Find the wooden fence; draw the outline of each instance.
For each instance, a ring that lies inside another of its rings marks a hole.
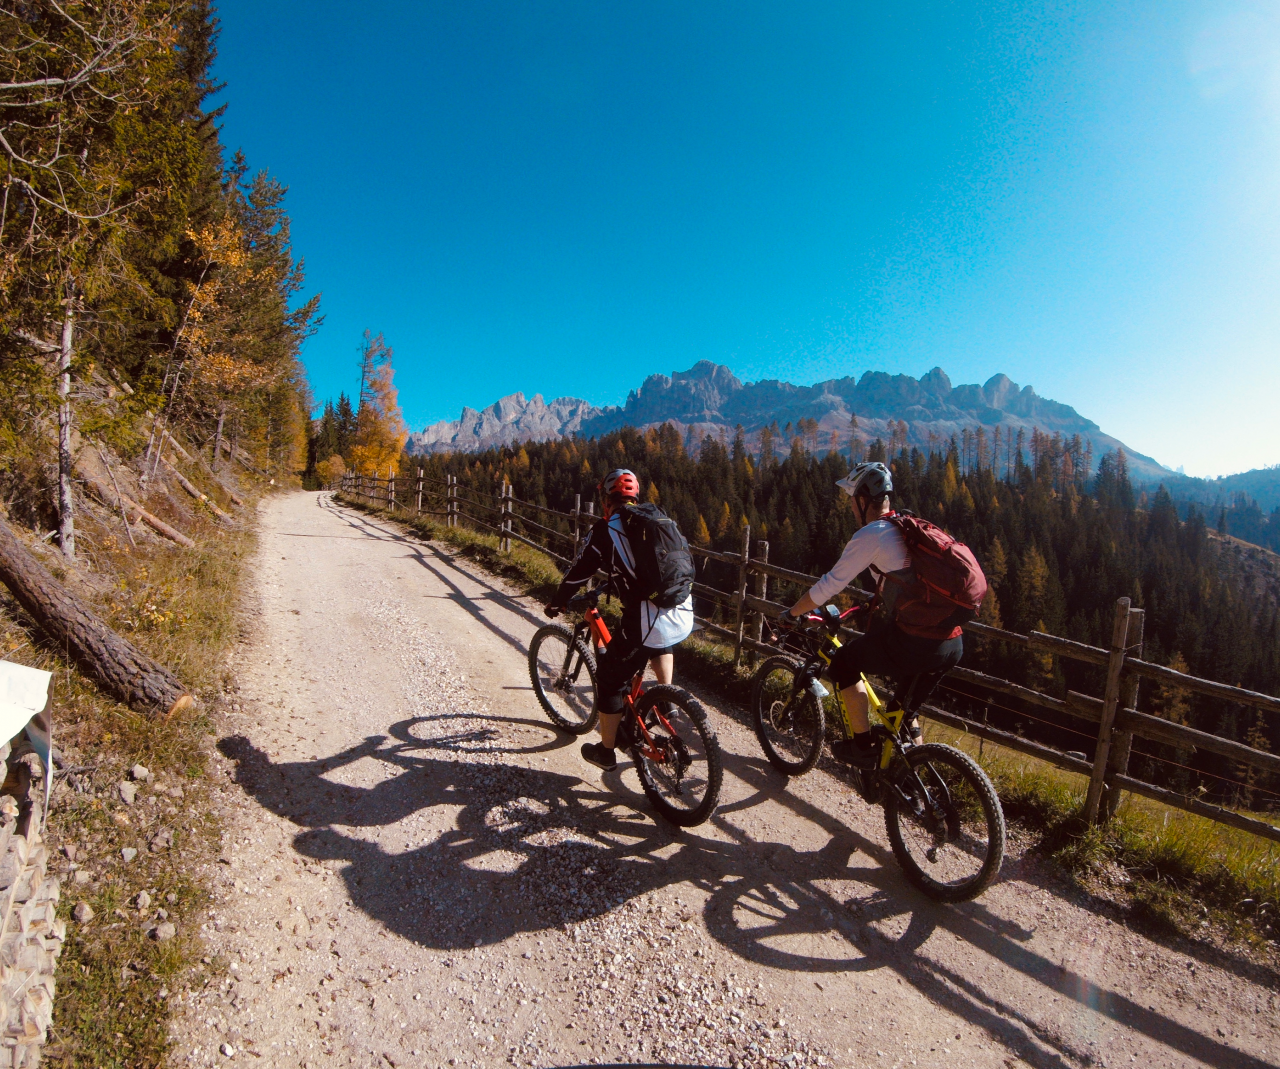
[[[927,718],[1090,778],[1084,814],[1090,822],[1102,822],[1114,813],[1125,790],[1280,843],[1279,826],[1128,775],[1132,741],[1137,737],[1188,752],[1205,751],[1247,768],[1280,775],[1280,756],[1136,710],[1139,681],[1146,680],[1251,709],[1280,714],[1280,698],[1188,675],[1141,659],[1144,611],[1132,607],[1128,597],[1116,601],[1109,647],[1096,647],[1037,631],[1024,635],[973,622],[964,626],[967,634],[1095,666],[1106,671],[1102,697],[1069,691],[1063,699],[972,669],[955,667],[946,678],[992,694],[1010,697],[1054,714],[1058,722],[1072,720],[1088,724],[1096,739],[1092,760],[929,704],[919,710]],[[413,482],[398,489],[394,473],[385,478],[347,473],[333,489],[360,502],[395,512],[442,517],[448,527],[465,523],[497,535],[505,552],[516,540],[567,566],[574,559],[578,545],[596,519],[593,500],[584,509],[579,496],[571,513],[515,499],[508,483],[497,496],[461,486],[454,475],[442,481],[426,478],[420,467]],[[696,616],[703,628],[733,643],[736,665],[746,651],[773,655],[778,649],[761,641],[764,618],[781,613],[784,603],[769,599],[769,580],[807,589],[819,578],[769,563],[767,541],[751,542],[749,527],[743,527],[740,552],[727,552],[691,545],[695,557],[723,564],[734,581],[731,592],[695,581],[694,594],[721,607],[719,621]],[[849,590],[854,598],[868,598],[864,591]]]

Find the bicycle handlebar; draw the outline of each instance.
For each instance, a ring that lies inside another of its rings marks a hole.
[[[577,610],[596,607],[600,597],[604,592],[603,588],[597,587],[576,594],[565,603],[564,609]]]

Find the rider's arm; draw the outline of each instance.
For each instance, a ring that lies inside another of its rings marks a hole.
[[[843,590],[863,571],[873,564],[883,571],[891,571],[904,566],[900,561],[906,551],[901,536],[893,525],[885,521],[879,521],[862,528],[853,535],[835,565],[812,586],[809,591],[793,609],[793,615],[808,610],[800,608],[807,598],[811,609],[827,603]]]
[[[563,607],[607,562],[606,554],[612,550],[608,534],[603,528],[604,524],[597,524],[592,528],[575,561],[563,578],[559,588],[549,604],[552,607]]]
[[[789,611],[792,617],[798,617],[808,612],[812,612],[820,606],[811,596],[809,592],[805,592]]]

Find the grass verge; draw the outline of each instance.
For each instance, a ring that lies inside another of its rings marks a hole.
[[[1080,776],[938,724],[925,727],[929,739],[951,743],[978,757],[998,789],[1007,817],[1036,838],[1037,847],[1085,884],[1106,889],[1126,904],[1135,919],[1154,929],[1192,934],[1204,923],[1219,922],[1234,938],[1253,944],[1280,939],[1280,847],[1250,834],[1129,794],[1106,828],[1088,827],[1081,818],[1087,782]],[[500,550],[497,536],[389,512],[343,497],[343,503],[403,523],[424,537],[448,543],[490,570],[509,579],[536,597],[549,598],[562,574],[552,559],[517,543],[509,554]],[[745,663],[735,666],[732,647],[697,633],[680,646],[677,675],[716,692],[746,717],[752,669]]]
[[[0,598],[0,650],[4,657],[54,672],[51,693],[55,743],[63,760],[47,818],[46,840],[56,855],[49,869],[63,881],[59,915],[67,919],[67,937],[57,972],[54,1017],[43,1059],[49,1064],[107,1068],[161,1065],[167,1057],[170,996],[201,968],[197,918],[208,902],[208,887],[192,874],[218,843],[220,829],[210,810],[204,775],[212,735],[209,711],[230,684],[225,656],[237,634],[236,614],[244,561],[255,545],[252,530],[225,531],[210,518],[187,525],[198,546],[188,551],[140,534],[137,547],[124,543],[117,517],[87,508],[77,519],[81,561],[71,570],[53,550],[42,553],[46,564],[120,632],[173,670],[199,699],[193,713],[163,723],[144,718],[99,693],[94,684],[42,643],[40,633],[7,594]],[[161,942],[148,933],[165,920],[176,924],[177,935]],[[94,914],[85,924],[72,919],[72,910],[83,901]],[[119,786],[133,781],[136,797],[127,805]],[[128,770],[144,764],[151,776],[134,781]]]

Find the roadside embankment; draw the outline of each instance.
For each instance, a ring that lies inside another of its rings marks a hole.
[[[0,656],[53,672],[49,702],[56,753],[53,790],[42,843],[48,874],[58,884],[57,918],[65,933],[44,1060],[52,1064],[108,1066],[157,1065],[167,1057],[170,994],[185,981],[203,953],[197,920],[208,899],[207,883],[197,874],[199,860],[217,849],[220,816],[208,801],[207,763],[213,740],[210,715],[234,699],[234,680],[226,670],[226,655],[237,635],[242,568],[254,545],[254,505],[245,486],[209,471],[207,464],[178,447],[145,496],[135,469],[101,451],[95,459],[100,483],[114,488],[106,501],[88,496],[77,502],[78,556],[73,563],[46,542],[13,528],[54,581],[118,635],[170,671],[197,700],[167,716],[137,712],[115,700],[73,663],[8,590],[0,586]],[[183,535],[184,542],[168,538],[143,516],[133,497],[145,499],[147,515]],[[190,492],[171,493],[162,473],[175,477],[182,462]]]

